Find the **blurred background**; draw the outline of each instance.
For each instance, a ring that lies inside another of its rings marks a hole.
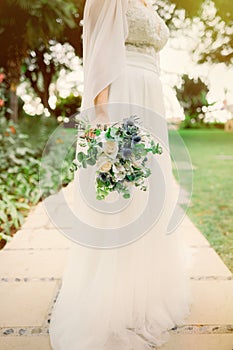
[[[61,167],[56,161],[70,137],[74,137],[76,130],[70,117],[80,109],[83,87],[82,48],[82,24],[84,0],[33,0],[0,0],[0,202],[0,243],[2,248],[21,226],[30,209],[40,201],[42,197],[54,193],[60,189],[60,176],[62,185],[68,184],[74,178],[70,166],[74,155],[74,146],[68,153]],[[163,82],[168,124],[180,134],[189,150],[193,165],[194,179],[193,199],[187,214],[207,238],[229,267],[233,270],[232,254],[233,248],[233,179],[233,56],[233,0],[196,1],[178,0],[155,0],[154,7],[170,28],[170,40],[161,54],[161,78]],[[59,135],[50,147],[53,157],[48,157],[46,169],[46,181],[41,183],[41,192],[38,185],[39,176],[38,171],[45,144],[59,124]]]

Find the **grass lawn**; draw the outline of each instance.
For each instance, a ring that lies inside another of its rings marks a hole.
[[[227,133],[222,130],[217,130],[180,130],[179,132],[183,139],[189,151],[193,164],[195,168],[194,173],[192,204],[188,211],[188,215],[193,222],[201,231],[229,268],[233,271],[233,133]]]

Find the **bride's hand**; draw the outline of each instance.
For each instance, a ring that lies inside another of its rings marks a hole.
[[[108,102],[109,86],[108,86],[100,92],[96,97],[94,101],[95,107],[95,113],[96,117],[95,118],[91,123],[92,126],[95,127],[100,124],[103,128],[104,125],[108,125],[110,124],[110,120],[108,114]]]
[[[105,127],[103,126],[105,125],[109,126],[110,124],[110,120],[108,116],[109,115],[104,114],[100,114],[95,117],[97,118],[94,118],[91,122],[91,126],[94,127],[98,126],[99,124],[101,127]]]

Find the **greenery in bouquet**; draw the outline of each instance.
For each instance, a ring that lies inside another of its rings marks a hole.
[[[106,198],[110,192],[115,191],[123,195],[126,199],[130,197],[130,186],[133,185],[140,188],[141,190],[146,191],[145,179],[151,175],[151,169],[147,166],[148,158],[148,152],[154,155],[162,153],[162,148],[158,143],[156,144],[152,136],[143,128],[137,123],[138,119],[135,115],[125,119],[121,123],[116,123],[109,126],[105,125],[104,126],[98,125],[94,128],[85,121],[78,121],[78,150],[76,158],[73,163],[74,169],[83,168],[87,168],[87,166],[96,166],[96,175],[95,179],[96,195],[97,199],[102,200]]]

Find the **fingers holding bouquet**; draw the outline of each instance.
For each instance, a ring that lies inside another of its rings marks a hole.
[[[91,125],[94,127],[98,127],[97,126],[102,128],[106,125],[110,126],[110,121],[108,113],[108,105],[107,103],[103,103],[101,104],[95,105],[95,118],[91,121]]]
[[[110,120],[108,115],[106,114],[100,114],[96,116],[91,122],[91,124],[92,128],[96,128],[97,127],[103,129],[104,129],[105,126],[110,126]]]
[[[91,138],[95,137],[97,131],[97,133],[101,130],[107,130],[107,129],[110,125],[110,120],[108,116],[109,115],[103,114],[102,115],[98,115],[92,120],[90,122],[89,128],[86,130],[84,136],[87,137]]]

